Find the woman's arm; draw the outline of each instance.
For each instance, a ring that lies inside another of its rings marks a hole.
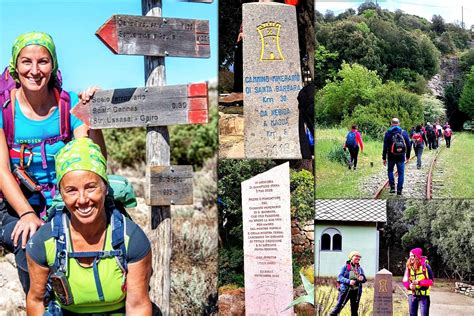
[[[101,148],[101,151],[104,157],[107,159],[107,152],[104,138],[101,130],[93,130],[88,127],[84,124],[74,130],[74,138],[84,137],[88,137]],[[92,86],[83,91],[78,94],[80,100],[83,104],[87,105],[97,90],[100,90],[100,88],[96,86]]]
[[[11,174],[9,151],[6,141],[6,137],[2,128],[0,128],[0,190],[4,195],[9,204],[10,204],[19,216],[27,212],[33,211],[33,209],[24,195],[21,190],[12,173]],[[14,241],[14,245],[16,246],[20,235],[22,238],[22,247],[24,248],[29,237],[31,237],[42,224],[41,220],[34,213],[30,213],[20,218],[14,229],[11,237]]]
[[[146,255],[142,260],[128,264],[128,271],[126,283],[127,288],[126,305],[126,315],[151,315],[152,311],[151,303],[148,292],[151,273],[151,251]]]
[[[38,264],[27,254],[27,259],[28,267],[30,278],[30,288],[27,297],[26,306],[28,315],[43,315],[45,310],[43,300],[46,289],[47,280],[48,280],[49,269]]]

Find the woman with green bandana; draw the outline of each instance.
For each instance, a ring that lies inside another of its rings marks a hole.
[[[88,136],[101,146],[105,155],[105,146],[101,131],[92,131],[66,109],[72,107],[80,101],[86,104],[97,88],[91,87],[79,95],[62,90],[55,45],[51,36],[40,32],[29,32],[21,35],[16,39],[12,48],[12,54],[6,77],[10,76],[16,81],[16,88],[11,90],[7,98],[2,94],[3,108],[0,123],[0,242],[7,250],[14,252],[20,278],[24,291],[28,293],[29,281],[24,248],[28,240],[43,223],[40,219],[40,214],[50,206],[55,193],[56,176],[54,168],[54,155],[72,138],[84,137]]]
[[[114,209],[106,199],[108,187],[106,171],[106,162],[97,145],[87,138],[81,138],[69,142],[56,156],[56,171],[58,186],[66,208],[63,212],[58,211],[54,219],[40,228],[27,244],[28,267],[31,275],[31,287],[27,299],[27,313],[33,315],[43,315],[45,309],[43,301],[49,274],[54,292],[54,304],[49,304],[49,315],[55,315],[51,310],[57,305],[63,315],[90,314],[111,315],[151,315],[151,304],[148,293],[148,289],[151,272],[151,251],[149,240],[139,227]],[[123,242],[123,247],[118,247],[116,241],[120,238]]]

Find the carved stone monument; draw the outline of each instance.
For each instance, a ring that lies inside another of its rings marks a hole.
[[[302,82],[299,55],[298,33],[296,22],[296,11],[294,6],[275,3],[248,3],[243,5],[242,11],[243,17],[243,70],[244,82],[245,158],[297,159],[301,157],[298,129],[298,107],[297,96],[302,87]]]
[[[246,315],[293,315],[293,308],[283,311],[293,300],[292,262],[291,241],[290,196],[289,163],[287,162],[241,183],[244,245],[245,298]]]
[[[374,286],[374,301],[373,316],[393,316],[393,303],[392,280],[392,273],[385,269],[383,269],[376,273],[375,277]]]

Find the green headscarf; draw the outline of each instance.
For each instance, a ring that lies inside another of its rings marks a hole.
[[[18,77],[16,71],[17,58],[23,48],[30,45],[39,45],[45,47],[49,52],[51,56],[53,64],[52,77],[55,78],[57,77],[58,64],[57,60],[55,44],[52,38],[49,34],[41,32],[30,32],[22,34],[16,38],[12,48],[12,55],[9,66],[9,72],[14,79],[18,82]]]
[[[90,139],[85,137],[81,137],[73,140],[64,146],[55,156],[55,161],[57,184],[59,185],[61,180],[66,173],[76,170],[82,170],[94,172],[101,177],[108,183],[108,180],[106,172],[107,166],[106,160],[102,154],[99,146]]]

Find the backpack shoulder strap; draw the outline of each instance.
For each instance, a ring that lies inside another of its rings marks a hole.
[[[67,238],[66,234],[67,218],[66,214],[63,211],[65,206],[61,205],[56,208],[56,211],[52,221],[53,229],[53,235],[55,239],[56,245],[56,255],[53,267],[54,272],[58,270],[66,274],[67,274],[67,262],[68,258],[67,245]]]
[[[117,262],[124,273],[128,272],[127,258],[125,242],[126,226],[126,220],[124,215],[119,212],[115,207],[112,213],[111,221],[112,229],[112,245],[113,249],[119,251],[119,255],[116,256]]]
[[[14,123],[15,111],[16,89],[10,91],[6,91],[3,93],[8,93],[8,97],[2,107],[3,127],[4,132],[8,147],[11,148],[14,143]]]
[[[68,92],[64,90],[59,91],[55,88],[55,96],[59,103],[58,104],[60,116],[60,138],[65,142],[69,142],[72,137],[70,129],[70,117],[71,101],[70,96]]]

